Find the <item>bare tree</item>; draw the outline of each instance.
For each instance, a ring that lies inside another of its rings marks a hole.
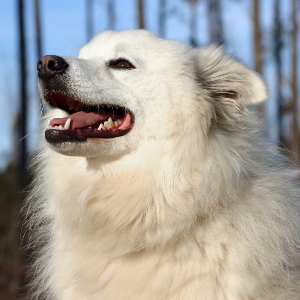
[[[255,63],[255,69],[258,73],[262,74],[263,71],[262,66],[262,54],[261,35],[260,16],[260,11],[259,0],[252,0],[253,6],[253,15],[254,35],[254,43]]]
[[[159,33],[162,38],[165,38],[166,36],[166,0],[159,0],[159,21],[158,23]]]
[[[19,114],[13,114],[12,117],[12,148],[10,160],[11,165],[14,169],[19,167],[19,153],[18,155],[19,149],[18,144],[20,135],[19,132],[19,125],[20,121],[19,118]]]
[[[190,45],[194,47],[196,47],[198,46],[197,37],[197,8],[198,0],[189,0],[190,6]]]
[[[108,0],[107,3],[108,19],[108,29],[113,30],[115,29],[115,0]]]
[[[40,13],[40,5],[39,0],[34,0],[34,4],[35,20],[35,29],[37,53],[38,61],[41,57],[42,55],[42,51],[41,34],[41,30]]]
[[[138,8],[138,27],[139,29],[143,29],[144,27],[144,5],[143,0],[137,0]]]
[[[37,58],[37,62],[42,56],[42,49],[41,34],[41,30],[40,13],[40,9],[39,0],[34,0],[35,19],[35,23],[36,41],[36,46]],[[40,103],[41,115],[43,116],[45,112],[44,108],[44,104],[42,100],[40,98]]]
[[[207,0],[208,14],[209,31],[210,35],[210,42],[220,45],[224,44],[223,28],[222,15],[221,5],[220,0]]]
[[[27,156],[28,158],[27,147],[27,142],[25,138],[27,131],[27,97],[26,66],[26,52],[24,20],[24,5],[23,0],[17,0],[18,16],[19,38],[19,62],[20,70],[19,75],[20,73],[20,118],[17,118],[20,120],[19,125],[19,135],[20,141],[19,145],[20,145],[18,153],[19,161],[19,165],[22,170],[26,170]]]
[[[274,44],[274,54],[276,66],[276,87],[277,89],[276,94],[277,114],[277,118],[278,134],[279,144],[283,144],[283,126],[282,122],[283,116],[283,110],[282,87],[282,51],[283,47],[282,32],[282,26],[280,4],[280,0],[274,0],[274,28],[273,32]]]
[[[263,71],[262,52],[261,35],[260,14],[260,9],[259,0],[252,0],[253,12],[253,18],[254,36],[253,34],[254,41],[254,45],[255,65],[255,70],[262,75],[263,75]],[[264,117],[264,108],[263,104],[262,104],[258,106],[260,112]]]
[[[87,41],[88,41],[92,38],[94,30],[93,29],[94,20],[93,19],[93,0],[86,0],[86,27],[87,33],[86,31]]]
[[[298,109],[297,105],[298,95],[298,89],[297,85],[298,79],[297,69],[298,63],[298,52],[297,48],[298,38],[298,30],[297,15],[298,9],[297,4],[297,0],[292,0],[291,11],[292,29],[291,33],[292,53],[292,67],[291,65],[292,75],[291,81],[292,99],[291,103],[292,105],[292,113],[291,136],[291,147],[292,151],[296,154],[296,159],[299,158],[299,141],[298,118]]]

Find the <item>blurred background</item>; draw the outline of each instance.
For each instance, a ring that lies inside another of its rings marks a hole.
[[[0,300],[21,299],[23,292],[19,289],[26,285],[25,271],[27,258],[25,253],[21,251],[21,239],[27,239],[21,235],[19,216],[20,207],[27,193],[26,187],[31,183],[32,173],[26,169],[31,157],[34,156],[40,117],[44,112],[37,93],[37,78],[36,63],[41,56],[51,54],[73,56],[77,56],[78,50],[96,33],[107,29],[118,30],[145,28],[164,38],[182,41],[193,47],[213,43],[225,46],[226,52],[231,53],[247,65],[261,74],[267,82],[270,96],[267,103],[258,107],[258,111],[265,124],[265,132],[280,148],[284,154],[291,157],[293,163],[297,166],[299,155],[299,111],[297,107],[299,102],[299,56],[299,0],[70,0],[0,0],[0,122],[2,130],[0,136]]]

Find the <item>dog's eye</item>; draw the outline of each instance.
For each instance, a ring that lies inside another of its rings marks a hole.
[[[133,69],[136,67],[133,65],[128,61],[124,59],[119,59],[117,60],[111,60],[108,64],[108,65],[110,68],[121,69]]]

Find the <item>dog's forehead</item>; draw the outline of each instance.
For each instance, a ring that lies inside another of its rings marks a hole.
[[[142,57],[144,56],[155,55],[155,53],[160,51],[160,39],[152,33],[144,30],[128,30],[130,31],[116,32],[108,31],[102,32],[98,34],[87,44],[80,50],[79,55],[80,58],[90,59],[97,58],[112,58],[117,56],[121,56],[127,53],[133,56],[137,56]]]

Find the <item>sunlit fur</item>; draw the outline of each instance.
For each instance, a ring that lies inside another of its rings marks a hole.
[[[147,31],[126,31],[122,32],[104,32],[97,35],[80,51],[80,64],[76,58],[65,58],[69,64],[77,66],[78,72],[69,74],[69,83],[78,95],[82,95],[81,101],[88,103],[115,101],[131,109],[135,116],[135,126],[129,134],[115,139],[65,145],[72,156],[63,155],[60,147],[47,144],[44,138],[44,131],[48,120],[65,114],[56,109],[45,115],[38,153],[34,158],[37,172],[32,191],[24,211],[27,215],[26,226],[32,236],[32,245],[36,247],[37,259],[32,269],[35,278],[30,299],[77,300],[291,300],[300,299],[299,243],[299,190],[296,182],[297,172],[285,166],[284,159],[260,132],[260,120],[245,106],[259,103],[267,98],[266,86],[259,76],[219,48],[211,46],[193,50],[178,42],[161,40]],[[130,59],[137,68],[132,70],[110,70],[104,63],[117,55]],[[76,153],[76,146],[81,146],[80,152]]]

